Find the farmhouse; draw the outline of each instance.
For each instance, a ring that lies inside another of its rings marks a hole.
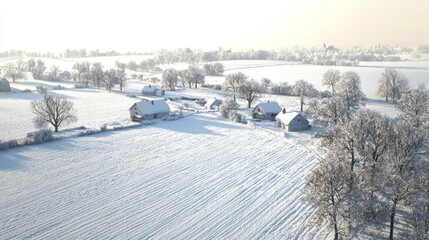
[[[269,101],[265,103],[260,103],[256,105],[252,111],[252,117],[255,119],[263,119],[270,120],[274,121],[277,114],[282,110],[278,103],[276,102],[271,102]]]
[[[137,102],[133,104],[129,110],[130,110],[130,117],[131,117],[133,121],[147,120],[156,118],[160,118],[166,116],[170,111],[170,109],[167,103],[163,100],[153,100],[151,101],[147,101]]]
[[[156,85],[154,85],[148,84],[150,85],[145,85],[142,90],[142,95],[151,96],[164,96],[165,94],[165,90],[161,89],[158,89]]]
[[[309,122],[308,121],[304,116],[299,113],[295,112],[286,112],[286,109],[282,109],[284,110],[276,116],[277,126],[288,131],[295,131],[306,130],[310,128]]]
[[[222,102],[221,100],[214,98],[209,100],[208,100],[205,105],[205,108],[208,109],[217,109]]]

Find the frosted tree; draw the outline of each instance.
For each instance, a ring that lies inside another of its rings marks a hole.
[[[312,84],[304,80],[298,80],[293,87],[293,94],[300,97],[300,100],[301,112],[303,112],[303,106],[305,103],[305,97],[309,97],[313,95],[314,91],[314,88]]]
[[[329,69],[323,74],[322,83],[324,85],[329,87],[332,93],[332,95],[335,95],[336,89],[337,84],[340,82],[341,78],[340,71],[338,70]]]
[[[381,77],[379,80],[379,86],[377,90],[378,95],[385,98],[386,102],[389,100],[389,97],[392,98],[392,102],[396,104],[396,100],[400,98],[402,93],[406,92],[408,89],[408,81],[405,76],[401,73],[392,68],[386,68]]]
[[[117,81],[119,85],[120,90],[121,92],[126,85],[126,79],[127,81],[126,75],[127,77],[126,70],[127,64],[125,63],[119,62],[121,61],[116,61],[115,63],[116,69],[117,67],[116,73]]]
[[[239,106],[235,100],[225,100],[227,101],[224,101],[220,104],[219,109],[220,115],[225,118],[229,118],[230,112],[235,111]]]
[[[222,90],[226,91],[231,90],[233,93],[233,99],[236,100],[236,96],[239,92],[240,87],[248,78],[248,76],[247,76],[241,72],[236,72],[238,73],[234,73],[227,75],[222,86]]]
[[[104,71],[103,70],[103,66],[102,64],[98,62],[94,62],[91,67],[90,69],[90,73],[92,81],[94,85],[95,86],[100,87],[100,84],[103,80]]]
[[[381,192],[388,201],[389,205],[389,213],[390,225],[389,238],[393,240],[394,234],[394,227],[397,210],[399,204],[409,200],[409,198],[417,190],[416,183],[416,172],[419,168],[419,158],[418,151],[423,145],[423,137],[422,133],[410,125],[402,122],[395,123],[394,136],[390,140],[390,146],[386,152],[384,164],[385,173],[379,181],[383,182],[383,187]]]
[[[345,105],[348,111],[352,111],[357,110],[360,106],[364,106],[366,98],[364,94],[361,89],[360,76],[355,72],[348,71],[341,75],[341,80],[338,85],[338,94],[340,95],[340,99]]]
[[[11,78],[12,80],[12,82],[14,82],[18,79],[24,78],[23,69],[19,68],[16,63],[10,62],[8,63],[6,63],[3,67],[3,73],[6,78]]]
[[[272,81],[270,79],[266,78],[262,78],[260,81],[260,84],[262,88],[263,92],[267,93],[270,89],[270,88],[272,85]]]
[[[396,105],[397,108],[402,111],[401,118],[408,122],[417,128],[422,128],[426,124],[429,119],[429,95],[428,91],[424,85],[420,85],[417,89],[414,89],[404,94]]]
[[[188,68],[182,72],[177,73],[189,84],[189,87],[190,89],[193,82],[195,84],[195,88],[197,88],[198,83],[204,83],[205,77],[202,73],[202,70],[197,67],[192,66],[188,66]]]
[[[40,128],[48,126],[49,124],[53,126],[57,133],[59,128],[62,124],[66,124],[77,121],[76,113],[73,107],[73,102],[67,99],[63,96],[57,95],[44,94],[42,99],[31,102],[31,110],[36,116],[34,120],[34,123],[36,127]]]
[[[115,69],[111,69],[108,71],[104,71],[103,76],[103,82],[105,83],[106,89],[107,90],[110,92],[111,92],[111,89],[118,83],[117,72]]]
[[[55,65],[52,65],[50,68],[50,72],[52,76],[52,78],[56,80],[57,79],[59,78],[60,69],[59,66]]]
[[[81,62],[83,63],[78,62],[77,64],[76,62],[72,68],[75,72],[77,76],[79,82],[81,82],[82,78],[82,74],[85,73],[89,72],[91,64],[92,63],[86,62]]]
[[[248,108],[250,108],[253,101],[257,99],[258,97],[262,92],[262,88],[258,82],[253,79],[252,79],[248,81],[247,80],[243,82],[239,89],[239,91],[240,97],[246,100],[248,104]]]
[[[321,226],[325,223],[334,230],[334,239],[337,240],[340,235],[346,235],[348,234],[351,221],[350,214],[350,200],[349,181],[351,173],[348,167],[340,161],[336,161],[336,156],[328,156],[326,160],[320,163],[320,165],[307,176],[305,186],[304,188],[305,200],[316,209],[313,218],[313,223],[317,224]]]
[[[174,91],[178,81],[178,74],[177,70],[173,68],[169,68],[164,71],[162,75],[162,85],[163,89],[170,90]]]

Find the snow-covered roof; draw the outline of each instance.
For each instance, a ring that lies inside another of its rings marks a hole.
[[[165,101],[166,100],[154,100],[150,101],[143,101],[134,103],[132,107],[130,109],[135,105],[145,114],[151,114],[168,112],[171,110],[170,109],[168,105]]]
[[[287,112],[285,113],[281,112],[276,116],[276,120],[278,120],[284,123],[288,124],[296,117],[300,115],[298,112]]]
[[[213,105],[219,105],[221,102],[221,100],[215,98],[211,98],[213,99],[210,99],[206,102],[205,107],[211,107]]]
[[[282,109],[277,102],[266,102],[264,103],[260,103],[255,106],[255,108],[258,107],[265,113],[279,113]]]
[[[142,92],[155,92],[157,90],[157,86],[155,85],[145,85],[142,90]]]

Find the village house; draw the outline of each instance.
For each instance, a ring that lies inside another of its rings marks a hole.
[[[207,109],[218,109],[220,105],[223,102],[220,100],[215,98],[211,98],[213,99],[208,100],[204,106]]]
[[[165,101],[166,100],[152,100],[150,101],[143,101],[134,103],[129,110],[131,119],[134,121],[148,120],[156,118],[161,118],[168,115],[170,111],[170,109],[168,105]]]
[[[277,102],[273,102],[267,101],[269,102],[261,103],[257,104],[252,111],[252,118],[257,119],[266,120],[270,120],[274,121],[278,113],[282,110],[278,103]]]
[[[310,128],[309,122],[304,116],[297,112],[287,112],[285,108],[276,116],[277,126],[288,131],[297,131],[306,130]]]
[[[161,89],[158,89],[156,85],[154,85],[148,84],[150,85],[145,85],[142,90],[142,95],[149,96],[164,96],[165,94],[165,90]]]

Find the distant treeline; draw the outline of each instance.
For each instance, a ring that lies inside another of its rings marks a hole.
[[[39,57],[62,58],[77,58],[107,56],[136,55],[153,55],[155,61],[159,64],[170,64],[180,62],[187,62],[191,64],[202,62],[220,61],[229,60],[270,60],[295,61],[308,64],[325,65],[355,66],[361,61],[398,61],[405,60],[396,55],[411,54],[412,58],[419,58],[421,54],[425,54],[429,53],[429,45],[422,45],[416,48],[398,47],[390,47],[385,45],[379,44],[367,48],[359,47],[355,47],[350,49],[342,50],[334,46],[328,46],[324,44],[321,48],[308,48],[296,47],[277,51],[257,50],[241,51],[235,52],[231,50],[224,50],[221,48],[215,51],[209,51],[193,50],[189,48],[181,48],[174,50],[168,50],[164,49],[154,52],[129,52],[105,51],[81,49],[66,49],[63,53],[45,52],[28,52],[20,50],[13,50],[4,52],[0,52],[0,57]]]

